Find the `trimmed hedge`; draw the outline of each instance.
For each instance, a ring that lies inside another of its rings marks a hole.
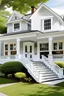
[[[20,82],[22,78],[23,80],[26,76],[26,74],[22,72],[17,72],[14,74],[16,78],[20,79]]]
[[[0,71],[5,74],[6,77],[9,73],[10,74],[14,75],[14,73],[18,72],[22,72],[26,71],[26,70],[23,65],[19,62],[17,61],[13,61],[15,62],[7,62],[1,65]]]

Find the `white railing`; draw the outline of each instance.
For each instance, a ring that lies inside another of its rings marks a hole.
[[[33,77],[37,82],[41,82],[41,78],[40,74],[33,65],[33,61],[32,63],[27,57],[26,59],[25,55],[21,55],[19,60],[21,61],[19,62],[22,62],[24,66],[28,69],[28,71]]]
[[[16,59],[17,55],[9,55],[7,56],[0,56],[0,59]]]
[[[64,77],[63,72],[63,68],[61,68],[57,65],[54,63],[53,58],[52,61],[48,58],[44,56],[42,56],[42,60],[46,66],[48,66],[52,71],[56,73],[59,78],[60,78]]]
[[[53,59],[56,60],[64,60],[64,54],[55,54],[57,55],[53,55]]]

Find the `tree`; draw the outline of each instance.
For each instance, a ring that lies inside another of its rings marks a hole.
[[[0,13],[0,34],[6,33],[7,29],[6,30],[5,24],[7,20],[10,15],[11,14],[7,11],[1,10]]]
[[[0,2],[0,9],[6,7],[4,6],[11,7],[12,6],[14,11],[15,10],[22,12],[20,13],[25,13],[29,10],[30,10],[31,7],[29,6],[36,6],[41,3],[43,3],[49,0],[0,0],[1,4]]]

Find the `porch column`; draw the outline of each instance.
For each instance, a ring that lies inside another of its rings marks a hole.
[[[17,39],[16,46],[17,50],[17,54],[20,58],[20,39]]]
[[[52,47],[53,49],[52,42],[53,38],[51,36],[49,39],[49,57],[50,63],[53,59],[52,58]]]
[[[1,50],[2,52],[1,47],[2,42],[0,40],[0,57],[1,55]]]

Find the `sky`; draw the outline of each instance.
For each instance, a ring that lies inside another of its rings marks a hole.
[[[54,11],[60,15],[64,15],[64,0],[50,0],[46,3],[44,3]],[[12,13],[11,8],[6,10],[10,10],[11,14]]]
[[[64,0],[50,0],[46,3],[45,4],[56,12],[60,15],[63,15],[64,13]]]

